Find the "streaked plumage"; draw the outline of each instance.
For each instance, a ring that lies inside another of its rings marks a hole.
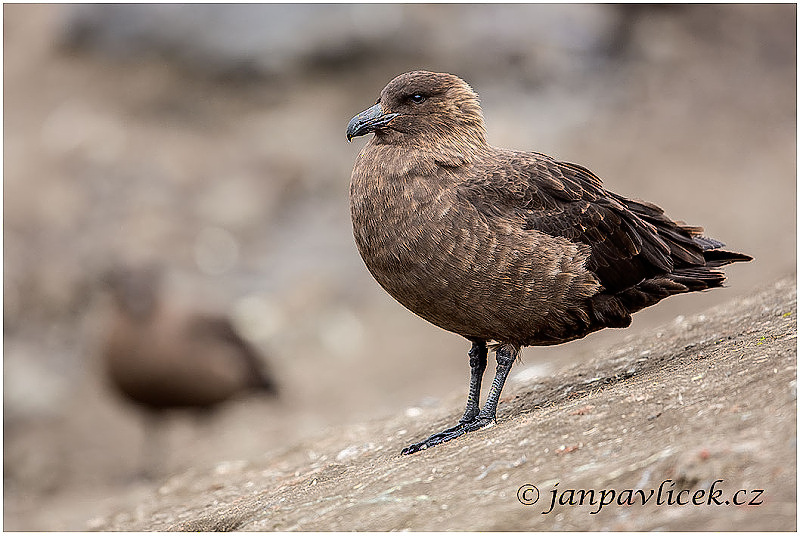
[[[348,126],[348,139],[371,132],[375,134],[358,156],[351,178],[350,193],[354,237],[363,261],[381,286],[408,309],[443,329],[459,334],[472,341],[470,397],[461,423],[403,451],[414,452],[494,422],[497,401],[506,376],[521,347],[564,343],[605,327],[628,327],[633,313],[671,295],[721,286],[725,276],[718,268],[732,262],[751,260],[748,256],[718,249],[724,244],[702,236],[702,229],[673,222],[654,204],[629,199],[605,190],[600,179],[584,167],[556,160],[543,154],[512,151],[488,146],[478,97],[464,81],[451,74],[418,71],[402,74],[389,83],[374,106],[353,118]],[[479,413],[477,395],[486,363],[487,344],[497,345],[498,372],[485,407]]]

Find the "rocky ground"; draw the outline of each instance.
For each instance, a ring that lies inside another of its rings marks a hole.
[[[119,511],[97,514],[87,526],[99,530],[249,530],[266,531],[517,530],[796,530],[796,378],[797,314],[795,278],[786,278],[760,292],[691,317],[680,317],[646,337],[629,337],[620,345],[596,349],[597,358],[540,378],[517,381],[506,390],[496,426],[408,457],[397,454],[404,445],[457,420],[461,409],[454,397],[437,408],[409,408],[405,415],[335,428],[256,458],[199,466],[166,479]],[[593,490],[599,497],[580,506],[567,490]],[[536,485],[537,492],[518,492],[527,485]]]
[[[794,528],[794,283],[796,259],[796,10],[794,5],[688,6],[621,11],[617,6],[418,6],[298,8],[250,5],[233,14],[216,5],[187,17],[181,7],[111,8],[111,14],[63,5],[5,5],[4,10],[3,300],[4,528],[8,530],[211,528],[273,529],[530,528]],[[343,133],[350,117],[373,103],[383,85],[397,73],[418,67],[463,75],[481,95],[491,144],[542,152],[591,167],[615,192],[656,202],[671,216],[698,225],[755,261],[729,268],[728,288],[670,299],[636,315],[630,329],[605,331],[557,348],[528,348],[512,372],[496,427],[411,458],[398,458],[399,448],[449,423],[460,413],[468,376],[465,342],[416,318],[386,296],[365,270],[351,239],[347,181],[362,140],[347,144]],[[193,299],[231,313],[241,330],[267,356],[282,386],[282,401],[234,400],[204,420],[177,412],[164,423],[161,474],[153,481],[139,479],[147,436],[141,415],[107,387],[96,357],[105,315],[98,277],[111,263],[157,260],[169,271],[170,299]],[[551,490],[653,488],[666,479],[699,490],[718,478],[726,494],[763,487],[763,506],[606,506],[596,515],[586,508],[522,506],[515,497],[520,485],[535,484],[546,499]],[[262,63],[241,63],[248,46],[260,47]]]

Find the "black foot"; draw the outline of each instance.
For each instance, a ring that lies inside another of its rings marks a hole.
[[[477,417],[474,420],[456,425],[441,432],[432,435],[423,441],[418,443],[413,444],[405,448],[401,451],[401,455],[408,455],[451,440],[465,434],[485,427],[495,423],[495,419],[488,417]]]

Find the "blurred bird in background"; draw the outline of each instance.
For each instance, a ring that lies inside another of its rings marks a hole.
[[[147,433],[144,471],[146,476],[154,476],[163,456],[159,428],[166,411],[174,409],[189,409],[201,415],[209,414],[221,404],[237,396],[249,393],[260,393],[275,397],[278,392],[276,383],[259,352],[237,332],[229,317],[180,306],[166,299],[163,290],[164,270],[161,266],[149,265],[141,267],[116,266],[108,270],[103,277],[104,286],[110,291],[112,304],[101,352],[106,375],[111,387],[144,411],[149,429]]]

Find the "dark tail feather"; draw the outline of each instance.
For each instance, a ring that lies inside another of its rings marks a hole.
[[[703,256],[707,267],[715,268],[736,262],[747,262],[752,260],[751,256],[735,252],[731,252],[718,249],[725,246],[725,244],[715,239],[701,235],[703,228],[686,226],[682,224],[682,228],[690,231],[693,240],[703,251]]]
[[[735,262],[745,262],[753,259],[747,255],[710,248],[724,245],[717,241],[703,237],[702,244],[710,246],[702,252],[706,264],[677,268],[670,273],[647,279],[638,284],[615,295],[600,295],[593,299],[592,304],[594,316],[609,327],[624,327],[630,323],[630,314],[655,304],[665,298],[677,294],[699,291],[722,286],[725,280],[725,274],[716,268]]]
[[[634,215],[653,227],[656,234],[668,247],[671,266],[664,273],[647,278],[630,288],[615,293],[599,294],[591,299],[592,314],[598,323],[605,327],[624,327],[631,323],[631,314],[654,304],[671,295],[708,289],[722,286],[726,275],[718,268],[736,262],[746,262],[752,260],[751,256],[719,249],[725,245],[717,240],[703,235],[703,229],[683,222],[670,220],[661,208],[649,202],[628,199],[616,194],[610,193],[613,198],[628,208]]]
[[[710,249],[703,252],[704,257],[706,261],[706,265],[713,268],[722,266],[736,262],[748,262],[753,258],[744,254],[715,249]]]
[[[699,291],[721,286],[726,278],[723,272],[705,267],[691,267],[677,270],[667,276],[672,281],[686,287],[687,291]]]

